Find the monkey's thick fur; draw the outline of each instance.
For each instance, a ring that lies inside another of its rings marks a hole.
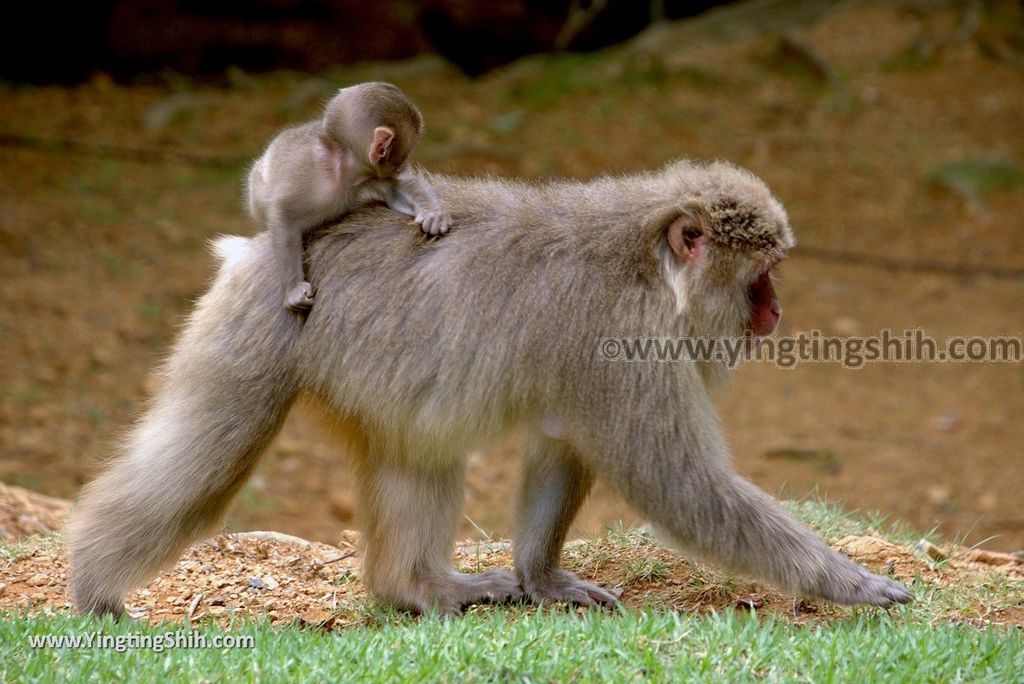
[[[374,595],[401,608],[452,613],[469,602],[526,596],[534,600],[571,600],[585,605],[615,602],[610,593],[559,568],[565,534],[595,475],[605,477],[673,542],[692,553],[799,593],[846,603],[886,605],[911,599],[903,585],[867,571],[834,551],[766,494],[734,473],[709,394],[728,374],[722,366],[693,363],[618,363],[601,359],[597,341],[604,336],[741,335],[752,315],[752,285],[764,263],[781,258],[795,244],[784,211],[760,180],[735,166],[679,162],[657,172],[583,182],[524,183],[431,176],[457,228],[445,239],[427,243],[406,217],[383,208],[362,209],[316,235],[307,248],[309,275],[320,294],[306,321],[280,307],[280,286],[267,237],[222,239],[217,248],[224,260],[212,286],[198,303],[164,368],[164,381],[115,462],[82,493],[70,527],[71,595],[80,611],[121,613],[124,596],[216,526],[300,392],[320,398],[335,414],[358,464],[359,506],[365,525],[364,579]],[[465,456],[518,428],[528,442],[514,549],[516,576],[499,569],[476,575],[455,573],[450,556],[462,503]],[[691,261],[680,260],[665,240],[667,227],[682,216],[702,228],[707,248]]]

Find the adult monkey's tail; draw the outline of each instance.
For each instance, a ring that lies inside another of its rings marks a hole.
[[[301,331],[301,321],[281,307],[278,281],[263,238],[221,237],[214,246],[223,263],[211,288],[198,302],[163,369],[161,382],[145,413],[128,436],[121,453],[98,478],[84,488],[69,526],[70,592],[78,611],[122,614],[124,596],[179,556],[185,547],[214,528],[281,425],[296,394],[293,349]]]

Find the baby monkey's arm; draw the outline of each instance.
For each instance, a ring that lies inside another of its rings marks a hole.
[[[432,236],[439,236],[447,233],[451,225],[451,216],[442,208],[440,196],[426,178],[408,169],[398,174],[393,180],[392,199],[388,204],[391,208],[413,215],[415,222],[420,224],[423,232]]]

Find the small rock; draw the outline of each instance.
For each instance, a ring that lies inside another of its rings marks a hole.
[[[877,562],[892,557],[899,557],[902,550],[899,546],[878,537],[851,535],[838,541],[836,545],[839,550],[847,555],[859,560],[871,559]]]
[[[184,92],[178,92],[164,99],[152,106],[143,115],[143,126],[148,133],[157,133],[179,116],[182,112],[193,111],[199,108],[214,105],[217,101],[213,97]]]
[[[974,562],[990,565],[1001,565],[1016,564],[1019,560],[1012,554],[977,549],[967,553],[967,560]]]
[[[856,319],[849,317],[838,317],[833,322],[833,326],[837,334],[845,336],[849,336],[858,335],[863,325]]]
[[[0,582],[0,596],[2,596],[5,592],[7,585],[8,584],[4,583]]]
[[[991,513],[998,509],[998,496],[993,492],[985,492],[978,497],[978,505],[981,510]]]
[[[26,583],[30,586],[37,587],[47,585],[49,582],[49,578],[44,574],[39,573],[35,575],[28,579]]]
[[[818,613],[818,606],[810,600],[804,599],[800,599],[794,603],[794,614],[807,613]]]
[[[920,555],[927,556],[936,561],[942,561],[947,559],[949,557],[943,551],[926,539],[920,539],[914,546],[914,552]]]
[[[248,577],[248,583],[249,587],[257,590],[265,588],[265,584],[263,580],[257,577]]]
[[[209,602],[211,606],[224,606],[226,602],[225,597],[218,595],[211,598]]]
[[[760,594],[755,593],[738,597],[735,601],[735,607],[750,610],[762,607],[763,603],[763,598]]]
[[[940,505],[945,503],[949,500],[951,492],[949,487],[942,485],[934,485],[927,488],[926,495],[930,502],[935,505]]]
[[[273,577],[268,575],[262,578],[265,588],[269,590],[273,590],[278,588],[279,584]]]
[[[331,612],[323,609],[315,608],[307,610],[300,615],[293,618],[293,625],[299,628],[309,628],[329,631],[333,628],[336,618]]]
[[[947,411],[933,418],[933,423],[936,430],[943,432],[954,432],[959,426],[959,420],[956,413],[951,411]]]

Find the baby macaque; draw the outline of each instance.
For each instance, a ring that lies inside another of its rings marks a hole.
[[[316,293],[305,277],[303,265],[303,236],[305,232],[360,205],[382,202],[392,209],[412,215],[425,234],[437,236],[447,233],[452,219],[440,206],[440,196],[426,179],[407,168],[407,157],[422,137],[424,125],[421,113],[399,88],[389,83],[369,82],[341,89],[327,104],[321,118],[280,132],[250,169],[247,187],[247,202],[250,215],[271,233],[276,266],[282,281],[285,307],[298,311],[310,308]]]

